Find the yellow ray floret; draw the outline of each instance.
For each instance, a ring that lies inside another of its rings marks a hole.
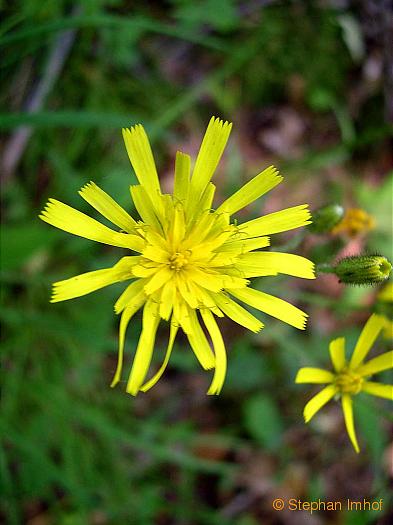
[[[177,152],[176,157],[175,167],[174,188],[174,192],[173,194],[175,199],[182,203],[185,203],[188,197],[190,182],[190,169],[191,161],[190,156],[181,152]]]
[[[191,182],[191,199],[198,204],[199,200],[211,179],[223,153],[232,127],[231,123],[221,121],[219,118],[212,117],[210,121],[204,137],[196,160]]]
[[[91,240],[110,245],[129,249],[137,251],[142,251],[144,246],[143,240],[137,235],[127,234],[116,232],[105,226],[97,221],[67,205],[54,199],[49,199],[48,203],[39,217],[44,221],[56,227],[65,231]]]
[[[110,387],[113,387],[120,381],[123,363],[123,359],[125,340],[126,331],[129,323],[132,318],[139,309],[145,304],[146,300],[146,296],[143,290],[138,291],[128,303],[126,307],[123,309],[119,328],[119,341],[118,358],[116,370]]]
[[[297,328],[304,330],[306,326],[307,314],[302,311],[293,305],[279,298],[252,288],[245,288],[243,289],[228,289],[231,295],[248,305],[285,322]]]
[[[311,215],[308,208],[308,205],[300,205],[275,212],[244,223],[239,229],[245,237],[255,237],[261,235],[268,235],[282,232],[304,226],[311,223]]]
[[[161,192],[160,185],[155,163],[149,141],[144,129],[140,124],[128,129],[126,128],[122,130],[123,137],[129,158],[140,184],[145,187],[154,201]]]
[[[82,274],[69,279],[57,282],[53,284],[53,293],[51,302],[57,302],[66,300],[85,295],[114,283],[129,280],[132,276],[132,268],[136,263],[139,258],[136,256],[124,257],[112,268],[102,269]]]
[[[238,268],[245,268],[245,277],[254,277],[262,275],[272,275],[280,273],[308,279],[315,279],[314,264],[306,258],[297,255],[277,252],[251,252],[239,256]]]
[[[135,232],[136,221],[115,201],[105,192],[93,182],[90,182],[83,187],[79,192],[82,198],[86,201],[106,218],[114,224],[126,232],[131,233]]]
[[[374,314],[368,320],[362,331],[358,340],[355,347],[353,354],[351,358],[350,363],[352,367],[356,367],[358,365],[364,360],[382,329],[383,329],[384,325],[384,321],[382,317],[378,315]]]
[[[345,353],[345,338],[341,337],[330,342],[329,348],[330,356],[333,365],[336,372],[340,372],[344,368],[346,364]]]
[[[152,301],[148,301],[144,307],[142,332],[139,340],[127,386],[127,392],[135,396],[139,391],[144,381],[152,358],[154,345],[159,322],[160,320],[158,313],[158,304]]]
[[[143,385],[140,389],[142,392],[146,392],[156,384],[164,372],[167,366],[173,347],[178,329],[178,325],[172,322],[170,328],[170,335],[168,344],[165,356],[163,363],[160,368],[154,376]]]
[[[296,206],[239,224],[231,216],[271,190],[283,180],[273,165],[264,170],[215,209],[214,202],[216,187],[211,181],[225,148],[232,125],[213,116],[208,126],[193,169],[189,155],[180,152],[176,154],[173,195],[162,193],[155,163],[147,135],[140,124],[122,131],[128,155],[139,183],[130,187],[130,192],[138,217],[132,217],[104,191],[91,181],[79,191],[82,198],[121,231],[116,231],[61,202],[51,198],[39,218],[67,232],[99,242],[129,250],[128,254],[112,267],[82,274],[54,284],[52,301],[57,302],[84,295],[116,282],[128,281],[128,285],[115,303],[115,313],[120,314],[118,360],[111,387],[121,380],[127,327],[139,309],[143,309],[142,327],[126,389],[132,395],[149,390],[163,374],[174,347],[176,335],[179,329],[184,332],[196,359],[204,370],[214,369],[208,394],[218,394],[223,387],[227,365],[226,349],[215,317],[227,317],[253,332],[259,332],[265,325],[246,308],[252,307],[300,329],[305,329],[307,314],[283,300],[249,287],[249,278],[282,274],[309,279],[315,278],[313,264],[302,256],[265,250],[272,244],[269,235],[303,226],[311,222],[307,205]],[[170,334],[163,363],[151,378],[147,379],[161,319],[170,323]],[[384,366],[382,362],[376,362],[372,368]],[[331,377],[320,373],[319,380]],[[369,390],[375,389],[370,382]]]
[[[218,213],[223,212],[229,213],[231,215],[253,202],[279,184],[284,178],[278,174],[278,170],[273,166],[270,166],[255,177],[234,194],[221,204],[217,210]]]

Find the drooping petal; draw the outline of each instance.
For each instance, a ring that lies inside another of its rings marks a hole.
[[[170,315],[172,311],[173,307],[176,290],[175,284],[173,280],[170,280],[166,282],[161,291],[160,304],[159,313],[161,317],[165,320],[169,320]]]
[[[365,325],[360,335],[356,345],[352,356],[350,362],[350,367],[355,368],[359,366],[362,362],[364,360],[381,330],[383,329],[385,322],[383,317],[376,314],[372,314]]]
[[[170,335],[168,344],[164,360],[160,368],[155,375],[140,388],[141,391],[146,392],[156,384],[161,377],[165,370],[169,361],[178,329],[178,325],[174,323],[171,323],[170,330]]]
[[[372,359],[366,363],[362,365],[356,370],[360,375],[365,376],[369,376],[383,371],[389,369],[393,368],[393,350],[376,357]]]
[[[190,156],[179,151],[176,154],[175,168],[174,189],[173,196],[174,194],[175,199],[183,203],[185,203],[187,199],[189,191],[190,179],[190,162],[191,164]]]
[[[254,237],[262,235],[268,235],[288,231],[311,223],[311,215],[307,204],[285,209],[269,214],[263,216],[244,223],[239,226],[239,230],[248,237]]]
[[[304,418],[307,424],[312,418],[324,405],[328,403],[330,399],[332,399],[336,392],[336,387],[333,385],[328,385],[317,394],[313,397],[311,399],[306,405],[303,412]]]
[[[362,391],[375,396],[385,398],[393,401],[393,385],[377,383],[378,382],[369,382],[367,381],[362,384]]]
[[[195,294],[191,293],[189,285],[190,281],[186,279],[181,275],[176,275],[176,282],[177,288],[184,301],[193,309],[196,309],[198,306],[198,299]]]
[[[124,291],[117,300],[114,306],[114,309],[117,314],[121,313],[126,307],[130,306],[130,303],[133,303],[134,299],[143,291],[144,286],[146,283],[146,279],[138,279],[130,284]]]
[[[225,345],[220,331],[212,313],[206,309],[202,309],[201,313],[203,320],[211,338],[213,344],[215,355],[215,370],[212,382],[207,393],[211,395],[219,394],[222,388],[225,378],[227,366],[227,359]]]
[[[81,274],[68,279],[53,283],[53,294],[50,302],[54,303],[71,299],[85,295],[112,284],[133,278],[132,275],[132,266],[136,263],[135,259],[140,259],[137,255],[136,257],[124,257],[116,264],[111,268],[97,270]]]
[[[330,342],[329,349],[331,359],[334,368],[336,372],[340,372],[346,365],[345,352],[345,338],[341,337]]]
[[[133,299],[123,311],[120,322],[119,331],[119,341],[118,358],[116,370],[112,382],[110,386],[113,387],[120,381],[121,374],[123,361],[125,338],[126,331],[129,323],[134,314],[139,310],[146,301],[146,297],[143,291],[142,291],[135,295]]]
[[[159,180],[154,159],[148,138],[142,125],[139,124],[131,128],[122,130],[124,140],[128,155],[138,180],[145,188],[149,193],[154,203],[161,192]]]
[[[354,425],[353,410],[352,397],[348,394],[342,394],[342,406],[346,428],[350,439],[356,452],[359,453],[360,451],[359,445],[357,439]]]
[[[198,301],[198,309],[206,308],[210,309],[216,316],[220,317],[224,317],[224,315],[218,307],[216,303],[212,297],[212,294],[203,288],[197,285],[193,281],[188,281],[188,286],[192,294],[194,294]]]
[[[180,292],[177,289],[176,283],[174,281],[173,307],[172,318],[173,321],[176,321],[183,330],[185,334],[189,333],[191,331],[190,324],[190,317],[187,305],[182,299]]]
[[[93,182],[90,182],[83,187],[79,192],[80,196],[85,200],[102,215],[114,224],[123,230],[130,233],[133,232],[137,223],[115,200]]]
[[[195,164],[191,181],[191,187],[190,196],[192,196],[192,208],[196,209],[200,198],[211,179],[224,151],[232,127],[232,123],[224,122],[218,118],[212,117],[210,121],[202,142]]]
[[[316,384],[331,383],[333,382],[335,377],[334,374],[329,371],[320,368],[304,367],[299,370],[296,377],[295,382],[298,383],[312,383]]]
[[[221,204],[217,210],[217,213],[224,212],[228,213],[232,215],[249,204],[256,200],[279,184],[284,178],[278,174],[278,170],[273,166],[270,166],[256,176],[247,183],[239,190]]]
[[[128,393],[135,396],[139,391],[145,379],[152,357],[156,334],[160,320],[158,313],[159,304],[152,300],[149,300],[144,307],[142,325],[142,332],[140,336],[126,390]]]
[[[307,317],[308,315],[293,305],[283,300],[269,294],[247,287],[248,288],[236,289],[228,289],[227,291],[236,298],[252,307],[253,307],[295,327],[301,329],[305,329]]]
[[[201,327],[195,311],[187,307],[187,315],[183,315],[179,321],[181,325],[198,360],[204,369],[212,369],[215,365],[215,358],[210,346]]]
[[[305,422],[308,423],[322,407],[326,405],[332,398],[335,394],[337,390],[334,385],[328,385],[319,392],[313,397],[309,401],[304,408],[303,413]]]
[[[249,312],[234,301],[228,296],[223,294],[212,294],[213,297],[217,305],[229,318],[248,329],[254,332],[259,332],[264,326],[262,322]]]
[[[251,252],[240,256],[238,265],[241,269],[242,264],[255,268],[256,273],[260,271],[262,276],[267,274],[263,272],[271,270],[278,273],[309,279],[315,279],[314,264],[309,260],[301,256],[279,252]]]
[[[116,232],[81,212],[61,202],[50,198],[45,208],[39,216],[40,219],[52,225],[69,233],[95,241],[105,244],[126,248],[140,252],[142,252],[145,244],[142,238],[136,235]]]

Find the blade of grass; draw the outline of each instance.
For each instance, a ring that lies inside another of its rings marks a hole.
[[[134,30],[144,29],[145,31],[165,35],[194,43],[214,50],[223,52],[227,51],[227,46],[217,39],[210,36],[194,34],[178,25],[171,25],[156,21],[154,19],[141,16],[129,18],[112,15],[93,15],[89,16],[78,16],[61,19],[57,21],[21,29],[10,34],[6,34],[0,38],[0,46],[14,44],[32,38],[41,37],[69,29],[88,28],[104,28]]]
[[[72,128],[81,127],[98,127],[103,126],[107,127],[118,128],[130,125],[130,116],[112,113],[69,110],[63,110],[54,112],[48,111],[43,111],[35,113],[25,113],[25,112],[10,114],[0,114],[0,129],[10,129],[22,125],[29,125],[43,127],[68,127]],[[135,122],[140,118],[134,115]]]

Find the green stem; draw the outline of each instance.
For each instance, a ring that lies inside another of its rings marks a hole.
[[[325,263],[323,264],[316,265],[316,272],[319,273],[335,273],[334,267],[332,265],[326,264]]]

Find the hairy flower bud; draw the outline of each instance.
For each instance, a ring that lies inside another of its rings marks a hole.
[[[354,256],[346,257],[341,260],[334,266],[333,271],[342,283],[349,284],[368,285],[372,285],[380,283],[386,280],[389,276],[392,269],[392,265],[386,257],[378,255],[360,255],[358,256]]]
[[[309,226],[310,231],[314,233],[328,233],[341,221],[344,214],[344,210],[343,207],[337,204],[331,204],[320,208],[313,212],[312,217],[313,222]]]

